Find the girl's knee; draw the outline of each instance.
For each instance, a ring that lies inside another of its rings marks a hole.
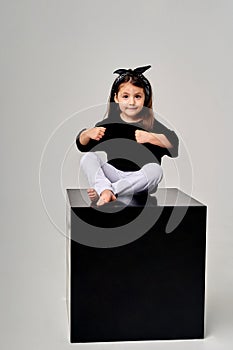
[[[89,152],[85,154],[81,157],[80,164],[80,166],[83,167],[86,163],[88,164],[89,162],[97,159],[97,155],[93,152]]]
[[[83,170],[87,167],[94,161],[98,161],[98,159],[97,155],[93,152],[89,152],[85,154],[84,154],[80,160],[80,166],[82,170],[83,168]]]
[[[155,163],[148,163],[142,167],[142,169],[146,176],[149,182],[151,182],[155,181],[158,183],[162,180],[163,176],[163,170],[161,166],[159,164]]]

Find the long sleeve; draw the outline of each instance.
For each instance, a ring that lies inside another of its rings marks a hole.
[[[172,145],[174,147],[167,149],[168,148],[163,148],[163,155],[166,155],[170,157],[174,158],[178,156],[179,142],[179,140],[176,134],[173,130],[171,130],[165,126],[161,123],[156,120],[155,123],[154,131],[153,132],[157,133],[164,134]]]

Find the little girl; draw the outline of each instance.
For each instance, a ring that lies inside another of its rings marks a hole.
[[[164,155],[171,157],[178,157],[178,146],[179,142],[176,133],[166,127],[155,118],[152,108],[152,91],[150,83],[143,73],[152,66],[147,66],[134,69],[119,69],[113,72],[119,74],[113,83],[110,94],[108,106],[108,114],[106,118],[99,122],[93,128],[81,130],[76,139],[77,148],[82,152],[88,152],[81,159],[80,165],[87,177],[90,187],[87,191],[90,199],[98,206],[116,200],[117,196],[133,195],[146,192],[151,193],[156,191],[157,187],[163,176],[161,164],[161,160]],[[108,160],[105,164],[95,151],[106,151]]]

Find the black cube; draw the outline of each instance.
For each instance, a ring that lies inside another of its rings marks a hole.
[[[70,328],[70,341],[74,343],[95,342],[188,339],[197,339],[204,338],[205,276],[206,226],[207,207],[176,188],[160,188],[154,195],[150,195],[147,199],[133,198],[127,205],[119,200],[105,205],[101,208],[97,208],[90,203],[85,189],[67,189],[67,304]],[[136,223],[136,229],[131,223]]]

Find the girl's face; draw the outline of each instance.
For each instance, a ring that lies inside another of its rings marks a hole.
[[[114,99],[116,103],[119,103],[119,107],[121,111],[123,116],[127,119],[134,119],[142,109],[144,105],[145,98],[145,94],[143,88],[132,85],[130,82],[126,82],[121,84],[118,92],[117,95],[116,93]]]

